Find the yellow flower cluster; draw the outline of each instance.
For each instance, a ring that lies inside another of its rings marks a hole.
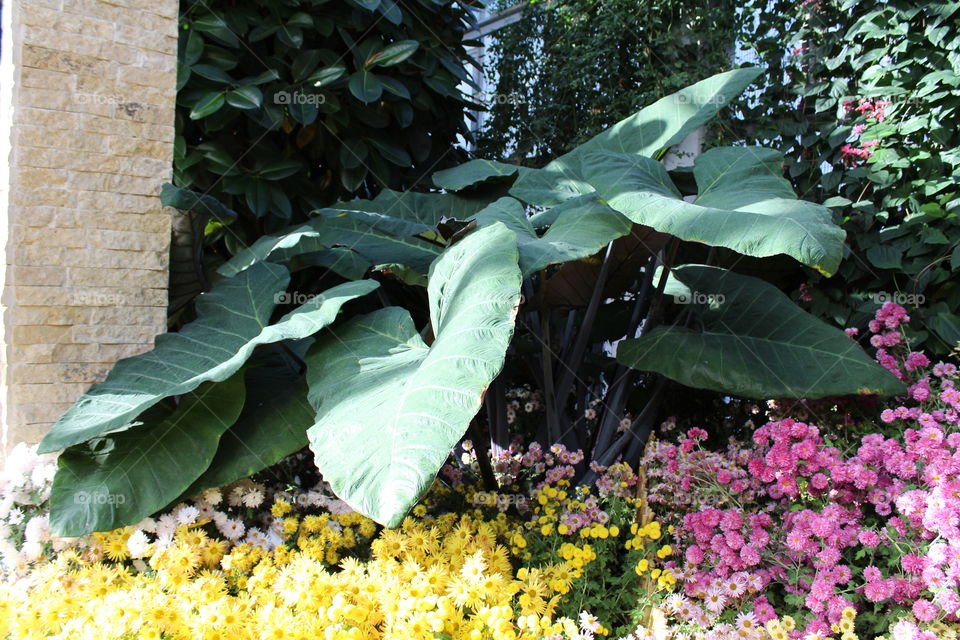
[[[852,607],[846,607],[842,612],[840,620],[831,626],[831,632],[838,635],[840,640],[861,640],[860,636],[855,632],[855,620],[858,612]],[[790,637],[789,633],[796,629],[796,622],[792,616],[783,616],[782,618],[770,620],[764,625],[771,640],[785,640]],[[936,622],[930,628],[939,640],[955,640],[960,636],[957,625],[948,625],[941,622]],[[887,640],[885,636],[875,636],[874,640]],[[818,636],[815,640],[829,636]]]
[[[375,523],[355,513],[297,517],[288,504],[278,500],[271,511],[281,525],[286,543],[272,550],[246,543],[227,549],[225,542],[208,537],[201,526],[180,527],[168,547],[147,549],[142,559],[127,563],[130,529],[97,536],[96,543],[84,556],[72,551],[61,553],[17,582],[0,584],[0,637],[20,640],[54,637],[73,640],[130,638],[180,640],[347,640],[391,638],[415,640],[443,637],[472,640],[532,640],[555,634],[567,638],[577,633],[577,622],[554,615],[560,598],[596,555],[590,545],[563,544],[558,551],[563,562],[518,570],[514,576],[508,544],[519,548],[518,526],[503,515],[491,520],[456,514],[421,519],[407,518],[398,530],[383,530],[370,544],[369,560],[339,556],[358,546],[358,540],[377,534]],[[120,564],[100,562],[98,556],[106,558]]]

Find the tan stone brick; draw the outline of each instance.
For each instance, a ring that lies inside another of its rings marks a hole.
[[[88,389],[89,383],[59,383],[34,384],[28,383],[11,385],[11,390],[14,395],[26,403],[34,402],[71,403]]]
[[[99,210],[81,210],[76,212],[78,226],[89,229],[101,229],[127,231],[140,231],[148,233],[158,233],[169,234],[170,226],[169,217],[155,212],[148,214],[124,213],[112,213]]]
[[[25,186],[48,187],[55,187],[62,188],[66,186],[67,181],[67,177],[64,172],[53,169],[43,169],[34,167],[16,166],[11,172],[11,179],[17,184]]]
[[[47,227],[26,227],[14,224],[11,228],[11,236],[15,242],[21,245],[36,245],[67,248],[87,246],[86,231],[81,229],[70,229]]]
[[[15,265],[7,268],[8,285],[61,286],[66,283],[66,270],[60,267],[28,267]],[[17,309],[17,312],[12,316],[19,319],[22,309]]]
[[[10,332],[12,337],[12,341],[18,344],[46,344],[64,341],[70,336],[71,327],[61,326],[21,325],[19,326],[14,326]]]
[[[78,383],[89,384],[102,381],[105,376],[105,366],[101,363],[52,363],[48,364],[14,364],[11,368],[11,377],[18,384],[70,383]]]
[[[69,190],[52,188],[22,186],[14,185],[12,189],[12,205],[17,206],[29,206],[46,205],[60,207],[76,207],[76,193]]]
[[[61,325],[85,324],[94,322],[97,309],[93,308],[72,306],[38,306],[34,307],[20,306],[11,315],[12,325],[32,325],[36,324]]]
[[[12,344],[8,346],[8,350],[10,362],[27,363],[48,363],[54,361],[54,352],[56,345],[43,344],[25,345]]]
[[[115,304],[127,306],[132,300],[126,300],[126,291],[140,291],[144,288],[160,288],[167,285],[167,273],[162,270],[151,270],[131,268],[125,269],[109,269],[93,267],[71,267],[68,271],[68,281],[71,286],[116,287],[120,289],[120,294],[124,296],[124,300]]]
[[[24,67],[29,67],[59,71],[76,74],[83,74],[107,77],[115,72],[115,67],[107,61],[98,59],[92,56],[66,52],[33,44],[24,44],[21,49],[21,62]]]
[[[152,327],[142,327],[126,325],[101,325],[77,325],[71,328],[70,333],[73,341],[80,343],[86,342],[100,344],[140,344],[150,342],[156,333],[156,329]]]
[[[73,131],[78,129],[79,116],[77,114],[62,112],[23,105],[23,108],[17,109],[15,113],[16,122],[44,127],[48,129],[60,129]],[[44,73],[50,72],[44,69]]]
[[[30,443],[38,443],[63,411],[55,413],[56,409],[54,405],[38,403],[37,404],[19,405],[12,412],[12,424],[9,429],[7,439],[11,443],[23,442]]]

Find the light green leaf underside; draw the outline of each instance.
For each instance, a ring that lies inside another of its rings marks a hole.
[[[629,233],[632,225],[628,219],[599,201],[595,193],[569,200],[555,209],[563,209],[543,236],[538,236],[526,214],[525,207],[518,200],[508,197],[499,199],[477,214],[476,221],[482,227],[501,222],[516,233],[522,273],[526,276],[552,264],[562,263],[591,256],[612,241]]]
[[[606,150],[652,157],[661,150],[681,142],[688,134],[708,121],[725,105],[740,95],[764,70],[757,68],[743,68],[715,75],[660,100],[612,126],[570,152],[554,160],[541,169],[520,168],[518,177],[509,192],[513,196],[530,204],[552,206],[572,197],[588,193],[594,189],[585,181],[586,155],[593,151]]]
[[[700,192],[694,202],[686,202],[673,184],[663,164],[643,156],[603,151],[588,155],[587,179],[609,205],[633,221],[686,240],[724,247],[749,256],[762,257],[785,254],[828,275],[835,273],[843,254],[844,231],[832,222],[830,209],[797,199],[789,184],[782,176],[782,155],[777,151],[756,147],[728,147],[709,150],[696,158],[694,173]]]
[[[95,385],[60,418],[41,443],[41,451],[54,451],[79,443],[130,422],[142,412],[166,397],[185,393],[197,388],[203,382],[225,380],[239,369],[258,345],[309,336],[331,323],[344,303],[371,291],[379,285],[369,280],[342,284],[312,298],[271,325],[267,324],[279,295],[285,288],[290,277],[283,266],[260,262],[234,278],[221,280],[212,291],[199,297],[196,305],[198,318],[178,332],[158,336],[154,350],[119,361],[102,384]]]
[[[149,412],[166,416],[153,419],[146,416],[143,423],[69,448],[60,455],[51,495],[51,528],[57,536],[74,537],[97,531],[107,531],[134,524],[175,501],[194,479],[210,466],[221,436],[236,420],[244,403],[243,373],[239,373],[223,382],[205,384],[183,396],[176,410]]]
[[[475,159],[455,167],[439,171],[432,175],[433,184],[439,188],[457,191],[494,178],[507,178],[517,173],[519,167],[505,163],[481,159]]]
[[[845,333],[804,312],[775,287],[758,279],[703,265],[686,265],[672,270],[669,294],[685,294],[692,303],[712,299],[714,303],[697,305],[696,329],[677,327],[658,327],[642,338],[622,341],[617,348],[617,360],[633,368],[657,372],[688,386],[714,390],[752,398],[812,398],[861,393],[899,394],[905,391],[903,385],[875,362]]]
[[[310,401],[317,411],[316,423],[308,432],[319,470],[336,494],[357,510],[386,525],[395,527],[428,487],[451,450],[478,411],[484,391],[503,366],[505,352],[512,335],[521,282],[515,235],[500,223],[473,232],[445,252],[430,269],[428,289],[432,330],[436,337],[431,345],[424,344],[406,309],[391,307],[354,319],[318,341],[307,355]]]

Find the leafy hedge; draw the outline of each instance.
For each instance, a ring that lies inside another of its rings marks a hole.
[[[786,173],[801,197],[829,205],[847,233],[849,256],[836,277],[828,282],[813,274],[809,293],[811,311],[843,326],[863,326],[879,303],[892,299],[908,306],[921,324],[913,337],[932,354],[947,354],[960,340],[960,289],[956,275],[960,266],[960,82],[960,2],[879,1],[803,2],[752,0],[742,14],[746,19],[740,28],[742,41],[768,68],[755,101],[740,107],[744,116],[730,132],[730,139],[772,146],[784,152]]]
[[[407,188],[416,186],[423,175],[463,160],[454,145],[459,135],[468,136],[463,116],[465,102],[457,86],[468,79],[462,38],[472,16],[461,4],[447,0],[416,0],[402,4],[391,0],[253,0],[238,4],[224,0],[182,3],[174,183],[179,187],[210,194],[240,215],[227,234],[221,226],[229,221],[218,214],[207,230],[212,241],[223,238],[230,254],[289,223],[304,221],[311,210],[359,194],[371,196],[384,187]]]

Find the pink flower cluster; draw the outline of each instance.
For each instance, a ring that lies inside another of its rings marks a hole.
[[[648,477],[655,479],[650,501],[686,510],[674,537],[685,558],[680,574],[686,596],[708,617],[719,615],[718,603],[744,610],[744,598],[717,590],[731,575],[759,587],[766,597],[753,600],[752,613],[761,624],[779,614],[794,613],[800,603],[806,612],[803,627],[790,635],[828,634],[847,606],[859,608],[862,617],[883,616],[909,609],[918,623],[960,620],[960,396],[956,387],[958,368],[952,363],[931,364],[924,354],[912,351],[899,329],[909,319],[903,307],[887,302],[869,324],[879,362],[908,384],[908,394],[898,406],[882,410],[880,425],[891,433],[872,432],[851,443],[838,437],[826,437],[818,426],[788,419],[770,421],[754,431],[751,445],[732,442],[724,452],[703,451],[699,444],[706,434],[692,429],[679,444],[654,443],[647,452]],[[913,622],[894,628],[893,638],[925,638]]]

